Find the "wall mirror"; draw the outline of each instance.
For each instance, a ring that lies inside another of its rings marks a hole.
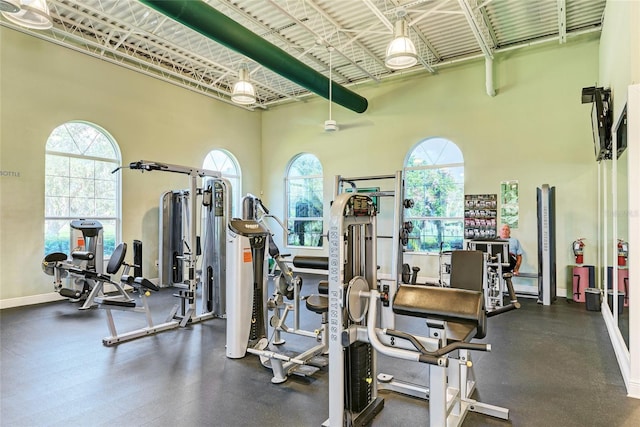
[[[628,224],[628,215],[629,211],[628,198],[629,189],[628,182],[628,150],[626,150],[627,142],[627,109],[625,105],[614,122],[612,142],[615,162],[616,204],[614,212],[616,234],[615,239],[615,255],[614,259],[618,285],[619,295],[617,296],[619,305],[617,312],[617,324],[627,348],[629,348],[629,312],[631,308],[629,302],[628,243],[629,239]]]

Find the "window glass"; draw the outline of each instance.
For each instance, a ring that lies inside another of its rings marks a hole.
[[[119,241],[120,183],[118,174],[110,173],[120,165],[119,147],[106,132],[98,127],[84,122],[68,122],[54,129],[46,143],[45,164],[45,254],[53,252],[63,252],[68,254],[75,248],[70,248],[71,230],[69,224],[74,219],[97,220],[103,225],[103,236],[104,258],[108,260]]]
[[[405,211],[406,220],[411,221],[414,227],[409,240],[408,249],[418,252],[437,252],[441,250],[463,249],[464,187],[464,166],[462,152],[453,142],[440,138],[433,138],[420,142],[408,155],[405,164],[405,197],[414,200],[414,207]]]
[[[230,153],[223,150],[218,149],[210,151],[205,158],[202,168],[221,172],[222,176],[230,181],[232,188],[232,217],[240,217],[242,192],[241,183],[241,172],[238,163]]]
[[[310,247],[321,247],[323,243],[323,172],[321,163],[314,155],[306,153],[297,156],[289,164],[286,177],[286,198],[287,204],[286,221],[289,232],[287,244],[291,246]]]

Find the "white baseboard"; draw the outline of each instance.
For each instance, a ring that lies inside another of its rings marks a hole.
[[[67,298],[63,297],[56,292],[51,292],[49,293],[29,296],[13,298],[4,299],[0,300],[0,309],[18,307],[31,305],[63,300]]]
[[[628,393],[628,397],[639,399],[640,399],[640,382],[632,381],[630,379],[627,389]]]
[[[626,387],[628,395],[631,397],[640,397],[640,384],[633,384],[630,380],[630,355],[617,324],[611,312],[605,306],[600,310],[605,323],[618,365]]]
[[[639,399],[640,399],[640,382],[630,380],[627,387],[628,397]]]

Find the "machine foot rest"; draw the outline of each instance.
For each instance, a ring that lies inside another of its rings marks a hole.
[[[134,277],[134,282],[137,286],[155,291],[159,291],[161,289],[152,282],[145,278],[141,277],[136,277],[135,279]]]
[[[319,368],[313,366],[305,365],[298,365],[290,371],[290,374],[307,377],[312,375],[319,371]]]
[[[103,305],[109,305],[121,307],[131,308],[135,308],[137,306],[136,305],[135,301],[116,300],[114,299],[103,299],[98,302]]]
[[[320,368],[328,366],[328,361],[327,357],[319,356],[315,356],[308,360],[307,363],[308,365]]]
[[[80,290],[75,290],[67,288],[62,288],[59,290],[59,294],[65,297],[75,299],[79,299],[82,293]]]

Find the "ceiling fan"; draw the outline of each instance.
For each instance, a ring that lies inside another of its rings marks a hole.
[[[332,56],[333,46],[327,46],[327,50],[329,51],[329,74],[328,78],[329,82],[329,118],[324,123],[324,128],[325,132],[334,132],[339,130],[339,127],[336,121],[332,119]]]

